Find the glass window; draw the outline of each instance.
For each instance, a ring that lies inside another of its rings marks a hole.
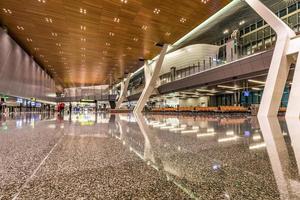
[[[297,15],[293,15],[289,17],[288,20],[288,25],[293,28],[295,26],[298,24],[297,17]]]
[[[245,30],[245,34],[250,32],[250,27],[246,27]]]
[[[258,22],[257,23],[257,28],[259,28],[263,26],[263,21],[262,20]]]
[[[257,37],[258,41],[259,39],[263,39],[264,37],[264,30],[262,29],[258,31],[257,32]]]
[[[265,37],[269,37],[271,34],[271,29],[268,25],[268,27],[264,28],[264,35]]]
[[[243,38],[243,43],[246,44],[250,43],[250,35],[248,35]]]
[[[244,29],[240,30],[240,36],[243,36],[244,34],[244,30],[242,30]]]
[[[251,31],[255,30],[256,28],[256,24],[252,24],[251,27]]]
[[[287,10],[285,9],[281,10],[279,13],[279,17],[283,17],[283,16],[287,15]]]
[[[253,32],[255,33],[250,34],[250,40],[252,41],[256,41],[257,39],[257,32]]]
[[[297,4],[296,3],[288,7],[288,12],[289,14],[297,10]]]

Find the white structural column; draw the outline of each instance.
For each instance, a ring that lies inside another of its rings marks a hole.
[[[168,46],[166,43],[163,47],[158,59],[155,64],[153,69],[151,69],[151,66],[146,61],[144,69],[145,77],[145,87],[138,101],[134,110],[135,113],[141,113],[147,101],[151,95],[155,87],[156,82],[158,77],[161,70],[162,64],[164,60],[168,47]]]
[[[287,147],[285,141],[283,137],[282,131],[277,117],[258,117],[258,119],[264,140],[267,149],[268,155],[270,161],[274,176],[280,196],[280,199],[284,200],[285,199],[290,199],[289,192],[290,188],[291,188],[289,180],[288,172],[287,167],[289,166],[288,153]]]
[[[120,109],[121,107],[122,102],[123,102],[126,97],[127,92],[130,79],[131,75],[132,74],[129,74],[126,79],[121,82],[121,90],[119,98],[116,104],[116,109]]]
[[[289,97],[288,105],[286,115],[287,119],[288,117],[293,118],[297,118],[298,120],[300,113],[300,61],[299,57],[300,55],[298,52],[298,58],[295,67],[293,80],[291,89]]]
[[[287,54],[288,47],[291,39],[297,34],[291,29],[279,18],[270,10],[262,3],[258,0],[245,0],[269,25],[273,28],[277,35],[277,40],[272,59],[268,75],[258,114],[258,116],[277,116],[278,112],[280,106],[281,100],[288,75],[291,62],[289,60]]]

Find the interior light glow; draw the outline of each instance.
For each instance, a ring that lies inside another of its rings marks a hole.
[[[264,143],[260,143],[258,144],[257,144],[249,146],[249,148],[250,150],[262,148],[266,147],[266,144]]]
[[[210,132],[206,133],[203,133],[197,134],[197,137],[204,137],[215,136],[216,133],[214,132]]]
[[[230,137],[218,139],[218,142],[222,143],[220,142],[225,142],[234,141],[238,139],[238,136],[232,136],[234,137]]]
[[[183,134],[192,133],[196,133],[200,130],[184,130],[180,132]]]
[[[265,84],[265,82],[263,81],[261,81],[250,79],[247,81],[249,82],[261,84]]]

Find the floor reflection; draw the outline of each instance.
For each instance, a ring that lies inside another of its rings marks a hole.
[[[133,152],[148,164],[159,170],[163,171],[167,179],[172,181],[192,198],[207,198],[260,199],[297,199],[298,172],[294,178],[295,170],[293,152],[289,152],[290,147],[288,131],[285,120],[279,118],[263,120],[258,120],[254,118],[239,118],[233,119],[209,117],[173,117],[136,115],[134,120],[131,115],[120,115],[116,118],[116,122],[119,126],[121,137],[116,137]],[[289,127],[299,127],[299,120],[292,123],[287,123]],[[289,177],[295,180],[291,182],[289,186],[285,180]]]
[[[157,192],[150,192],[144,187],[145,191],[135,194],[137,184],[128,191],[128,199],[146,196],[157,199],[172,191],[177,195],[184,195],[179,198],[196,199],[300,199],[300,188],[299,175],[300,155],[299,134],[300,120],[296,119],[241,117],[204,116],[156,115],[95,113],[81,112],[62,116],[46,113],[9,116],[1,119],[0,136],[2,160],[10,163],[10,167],[16,170],[25,165],[21,162],[17,164],[10,158],[16,151],[10,152],[11,145],[7,145],[7,141],[15,147],[20,142],[26,142],[32,141],[46,148],[42,152],[47,152],[59,138],[63,138],[56,152],[49,156],[49,166],[46,165],[43,173],[56,177],[55,170],[59,166],[64,166],[59,176],[70,170],[75,171],[89,169],[97,169],[97,166],[107,162],[112,163],[130,158],[125,164],[135,168],[134,172],[141,170],[145,173],[137,175],[144,180],[144,185],[149,185],[146,180],[155,182]],[[7,182],[0,182],[0,191],[9,191],[12,195],[16,190],[7,189],[7,184],[12,178],[6,166],[0,164],[0,170],[9,173],[0,177]],[[31,153],[33,149],[25,147],[18,147],[18,152],[25,152],[25,160],[27,155],[38,155],[42,158],[44,154]],[[63,184],[72,184],[83,175],[82,181],[86,180],[86,172],[79,176],[72,176],[72,182]],[[28,166],[28,171],[20,179],[20,186],[33,169]],[[126,181],[130,177],[125,174],[117,178],[118,182]],[[37,193],[39,198],[47,198],[47,193]],[[106,194],[104,190],[98,188],[96,193]],[[28,141],[22,132],[30,133]],[[133,182],[139,179],[134,174],[131,178]],[[141,162],[143,166],[133,159],[128,155],[131,155]],[[124,174],[123,164],[117,165]],[[114,197],[123,198],[123,192]],[[35,145],[34,151],[38,151],[39,147]],[[49,186],[42,184],[43,190]],[[149,179],[149,174],[152,174],[153,180]],[[32,185],[32,191],[38,191]],[[167,184],[170,191],[165,191]],[[21,175],[14,175],[14,179]],[[73,191],[80,192],[73,187]],[[103,145],[108,147],[103,150]],[[81,152],[78,156],[75,152]],[[111,190],[116,189],[112,185]],[[99,158],[94,157],[101,154]],[[85,184],[88,190],[89,185]],[[24,155],[20,153],[20,158]],[[66,193],[65,198],[69,198]]]

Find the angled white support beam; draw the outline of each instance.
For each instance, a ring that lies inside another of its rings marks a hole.
[[[290,186],[288,173],[287,166],[289,166],[288,161],[288,152],[287,148],[277,116],[275,117],[258,117],[258,119],[266,147],[274,176],[280,196],[280,199],[290,199],[289,192]]]
[[[144,159],[146,160],[150,160],[154,163],[156,162],[155,159],[151,144],[148,133],[150,132],[149,127],[147,124],[145,119],[142,113],[134,113],[135,118],[142,134],[143,134],[145,143],[144,144]]]
[[[162,64],[164,60],[167,50],[169,45],[165,44],[163,47],[158,59],[155,64],[154,68],[152,70],[151,67],[146,61],[145,67],[144,65],[145,81],[145,87],[138,101],[134,110],[135,113],[141,113],[147,101],[151,95],[155,87],[155,84],[161,70]]]
[[[121,107],[122,102],[123,102],[126,97],[127,92],[129,83],[130,81],[131,74],[129,74],[126,79],[124,79],[121,83],[121,90],[119,98],[116,104],[116,109],[120,109]]]
[[[258,116],[277,116],[281,101],[281,100],[289,71],[291,62],[288,57],[287,52],[289,48],[290,40],[296,36],[295,32],[279,18],[269,9],[262,3],[258,0],[245,0],[253,9],[255,11],[274,29],[277,35],[277,40],[272,59],[264,91],[258,114]]]
[[[299,119],[300,113],[300,63],[299,52],[298,54],[298,58],[295,67],[293,80],[289,97],[288,105],[286,113],[286,118],[294,118]]]

